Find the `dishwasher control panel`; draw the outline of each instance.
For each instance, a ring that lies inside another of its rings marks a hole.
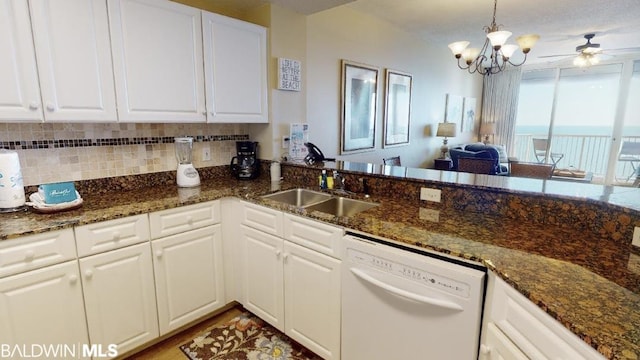
[[[347,259],[354,264],[362,265],[412,281],[416,282],[429,287],[435,288],[450,294],[465,298],[469,298],[470,294],[470,286],[467,284],[422,268],[418,268],[379,256],[373,255],[359,250],[347,248]],[[425,260],[440,261],[432,259],[425,257]],[[425,267],[429,265],[425,261]]]

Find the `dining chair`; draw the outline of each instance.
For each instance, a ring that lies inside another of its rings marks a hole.
[[[640,142],[624,141],[619,152],[618,161],[623,162],[629,162],[633,171],[631,173],[626,180],[629,181],[633,175],[640,176]]]
[[[393,156],[395,157],[384,158],[383,161],[384,165],[401,166],[401,163],[400,156]]]
[[[534,155],[538,163],[544,163],[547,150],[548,143],[548,139],[538,138],[533,138]],[[557,165],[558,162],[564,157],[564,153],[557,153],[551,152],[551,149],[549,149],[549,156],[553,164],[553,165]]]
[[[552,177],[553,171],[555,167],[553,164],[533,163],[521,162],[510,162],[510,176],[518,177],[522,177],[544,179],[548,179]]]

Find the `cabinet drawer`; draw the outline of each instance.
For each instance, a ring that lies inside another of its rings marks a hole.
[[[18,273],[69,260],[76,258],[76,253],[73,230],[70,228],[62,230],[53,231],[21,237],[17,239],[0,241],[0,277]]]
[[[343,234],[343,229],[316,221],[289,214],[284,214],[284,237],[285,239],[308,248],[339,259],[340,257],[340,244]]]
[[[149,224],[147,214],[134,216],[101,222],[80,226],[75,228],[77,248],[79,257],[94,254],[127,246],[143,242],[149,240]]]
[[[283,214],[282,212],[257,205],[251,203],[241,202],[242,209],[241,210],[241,223],[253,228],[270,234],[282,237],[283,235]]]
[[[220,200],[214,201],[165,210],[154,212],[149,215],[151,238],[155,239],[219,223],[220,221]]]

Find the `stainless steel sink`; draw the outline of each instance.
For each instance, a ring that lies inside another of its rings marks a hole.
[[[333,197],[329,194],[300,188],[283,191],[263,196],[264,198],[292,205],[299,207],[303,207],[331,199]]]
[[[306,207],[307,211],[318,211],[338,216],[352,216],[358,213],[377,206],[377,203],[366,202],[342,197],[333,197],[328,200]]]

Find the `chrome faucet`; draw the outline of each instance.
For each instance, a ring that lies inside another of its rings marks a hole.
[[[333,171],[333,174],[334,188],[337,190],[345,191],[345,181],[344,177],[337,172],[338,171]]]

